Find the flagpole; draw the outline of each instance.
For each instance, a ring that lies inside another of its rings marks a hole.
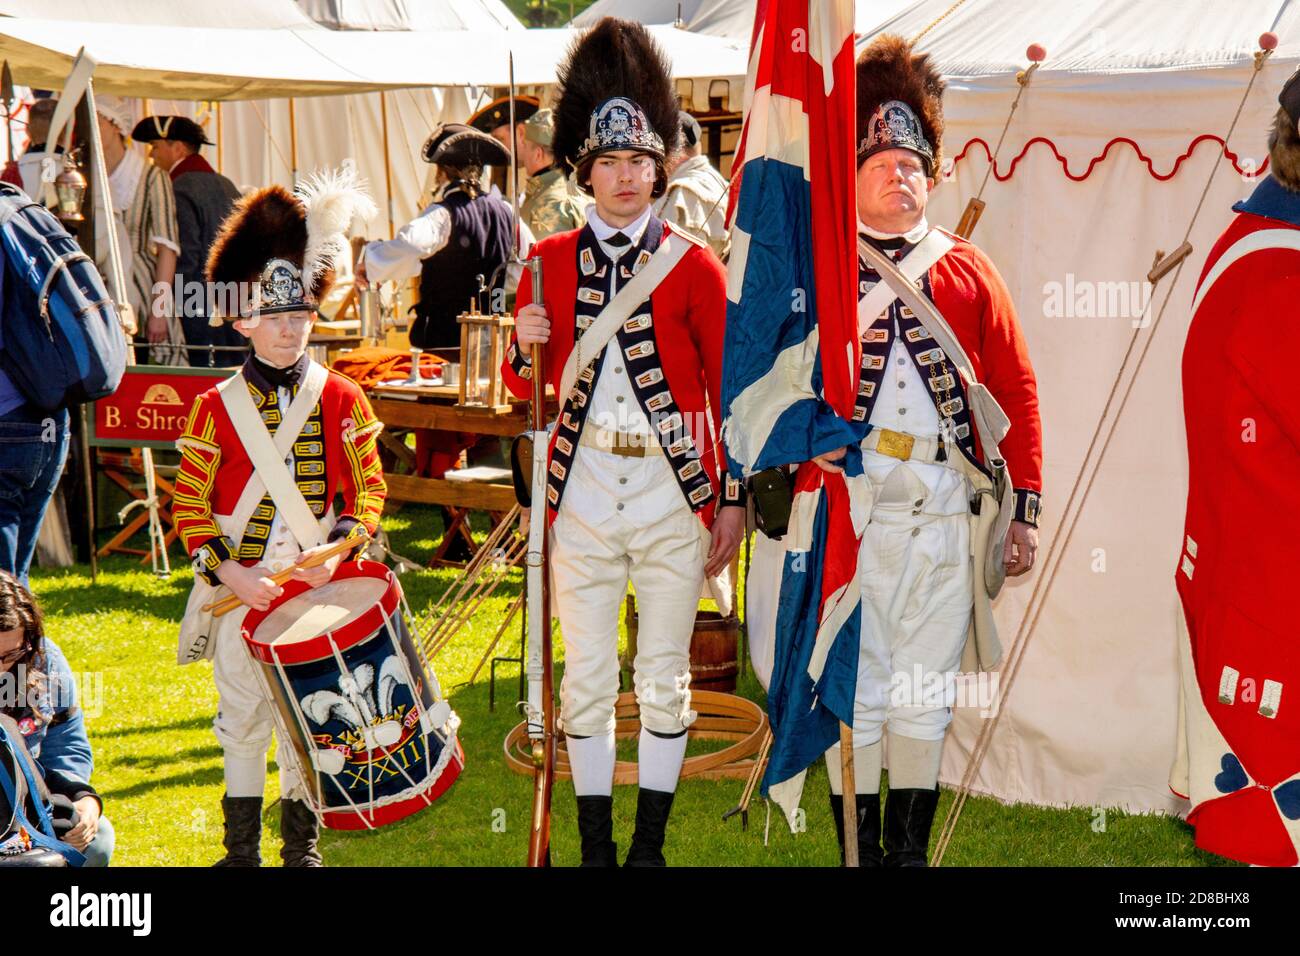
[[[857,836],[858,825],[852,727],[841,720],[840,725],[840,748],[842,783],[842,815],[844,831],[844,867],[859,867],[859,860]]]

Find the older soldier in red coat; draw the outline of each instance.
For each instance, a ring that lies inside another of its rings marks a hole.
[[[972,489],[961,459],[984,471],[988,465],[968,400],[968,386],[923,319],[894,295],[865,256],[860,261],[860,324],[863,330],[859,395],[852,420],[872,426],[860,447],[872,497],[870,519],[862,535],[858,565],[862,602],[861,633],[853,724],[857,834],[845,834],[838,743],[829,750],[831,806],[841,844],[856,839],[861,866],[925,866],[931,826],[939,795],[937,783],[943,741],[952,716],[948,703],[896,692],[900,681],[958,672],[974,615],[970,520]],[[1011,422],[1000,449],[1013,481],[1015,510],[1002,551],[1007,575],[1025,574],[1034,565],[1042,487],[1042,434],[1034,371],[1008,289],[990,259],[972,243],[930,226],[924,212],[941,163],[943,81],[930,58],[899,37],[883,34],[863,51],[858,62],[857,206],[860,242],[893,260],[932,302],[968,356],[975,379],[988,389]],[[889,789],[882,816],[880,789],[884,736],[888,735]],[[823,470],[838,471],[844,448],[813,459]]]
[[[743,533],[745,514],[740,483],[724,478],[714,419],[718,415],[725,316],[724,268],[706,246],[654,217],[650,203],[666,189],[665,159],[679,136],[676,100],[662,54],[640,24],[606,18],[581,40],[561,69],[554,138],[556,157],[576,169],[578,184],[596,200],[583,229],[552,235],[533,247],[544,263],[545,301],[534,303],[527,282],[520,286],[516,342],[509,347],[503,371],[514,394],[528,396],[533,375],[544,374],[563,402],[550,443],[547,501],[532,504],[549,510],[554,598],[566,648],[561,715],[577,798],[583,866],[615,866],[617,850],[612,838],[612,782],[615,760],[615,703],[619,688],[618,617],[630,578],[636,589],[640,614],[634,677],[641,719],[636,827],[625,865],[662,866],[665,831],[691,725],[689,649],[702,583],[728,566]],[[561,384],[571,352],[592,358],[569,387]],[[669,271],[643,293],[623,298],[620,291],[657,274],[667,262]],[[546,369],[533,369],[527,354],[535,343],[545,343]],[[622,315],[608,340],[600,336],[614,313]]]
[[[1239,213],[1211,251],[1197,289],[1183,360],[1183,387],[1189,463],[1189,488],[1184,538],[1175,575],[1184,617],[1180,645],[1182,672],[1180,752],[1170,787],[1190,801],[1197,846],[1240,861],[1269,866],[1296,866],[1300,844],[1300,697],[1300,651],[1294,618],[1295,542],[1300,539],[1300,411],[1285,365],[1300,347],[1300,135],[1300,75],[1295,75],[1284,87],[1270,140],[1270,173],[1235,210]]]

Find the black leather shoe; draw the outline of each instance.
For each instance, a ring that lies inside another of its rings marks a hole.
[[[662,853],[667,823],[675,795],[671,792],[656,791],[642,788],[638,790],[638,801],[634,834],[624,866],[629,867],[666,867],[666,861]]]
[[[317,847],[319,835],[319,821],[309,806],[304,801],[281,799],[281,835],[283,842],[281,853],[283,867],[321,867],[324,863]]]
[[[939,787],[931,789],[890,789],[885,802],[884,821],[884,867],[927,867],[927,855],[930,832],[939,797]]]
[[[858,826],[857,833],[859,868],[877,868],[882,865],[881,832],[881,803],[879,794],[857,794],[856,801]],[[830,793],[830,802],[840,850],[841,866],[844,862],[844,825],[842,796]]]
[[[260,851],[262,798],[258,797],[245,797],[233,798],[224,795],[221,802],[224,824],[223,846],[226,850],[226,856],[216,863],[215,867],[256,867],[261,865]]]
[[[577,796],[578,814],[578,824],[582,848],[581,867],[617,867],[617,846],[612,839],[612,796],[594,795]]]

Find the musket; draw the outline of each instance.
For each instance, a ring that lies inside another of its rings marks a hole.
[[[544,347],[535,343],[530,350],[533,373],[530,424],[532,450],[526,584],[528,631],[526,672],[529,696],[524,706],[534,768],[534,783],[527,864],[531,867],[549,866],[551,804],[555,770],[556,739],[547,530],[547,450]],[[517,169],[513,52],[509,56],[511,176],[508,185],[515,222],[515,240],[512,246],[512,259],[523,263],[519,250],[519,212],[516,201]],[[531,278],[531,302],[544,302],[542,261],[535,257],[524,262]]]
[[[547,513],[547,449],[544,359],[544,346],[535,343],[532,347],[532,386],[531,423],[533,448],[529,540],[527,556],[528,582],[529,651],[527,669],[529,688],[526,710],[534,767],[534,788],[528,857],[528,866],[549,866],[550,821],[556,750],[556,726],[553,681],[553,659],[548,571],[549,560],[546,523]],[[527,262],[531,278],[533,301],[543,302],[542,262],[538,257]]]

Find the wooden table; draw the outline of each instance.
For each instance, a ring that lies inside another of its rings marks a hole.
[[[414,466],[414,455],[394,433],[419,428],[454,431],[487,436],[512,437],[529,429],[528,402],[512,402],[506,409],[456,407],[460,392],[456,386],[406,386],[378,385],[368,392],[375,415],[385,426],[380,442],[409,472]],[[517,501],[512,484],[457,481],[426,478],[390,470],[385,472],[389,500],[437,505],[468,511],[479,510],[499,515],[510,510]],[[556,413],[553,390],[548,386],[548,416]]]

